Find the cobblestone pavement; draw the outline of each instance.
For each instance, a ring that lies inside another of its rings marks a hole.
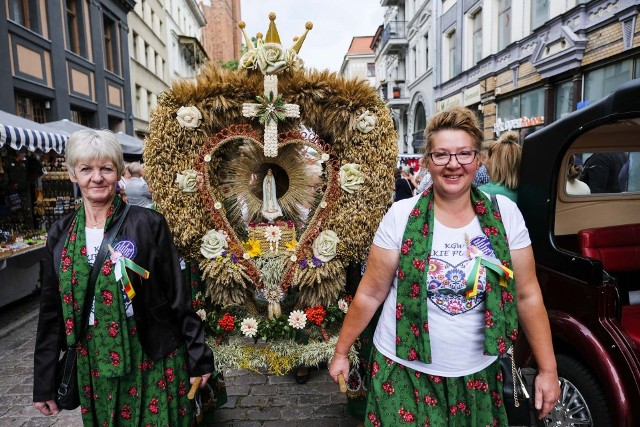
[[[272,426],[276,427],[332,427],[355,426],[355,420],[346,413],[346,398],[330,379],[325,369],[312,369],[307,384],[296,384],[293,374],[282,376],[267,376],[244,371],[230,371],[225,373],[228,397],[228,403],[219,409],[211,426],[248,427]],[[7,306],[0,308],[0,426],[15,427],[44,427],[48,426],[65,427],[82,427],[79,410],[63,412],[57,416],[44,417],[32,407],[33,357],[39,297],[34,295]]]

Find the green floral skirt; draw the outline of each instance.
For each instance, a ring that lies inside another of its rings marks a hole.
[[[145,355],[135,331],[135,319],[127,318],[127,325],[131,350],[130,372],[122,377],[108,378],[99,376],[97,369],[92,365],[93,361],[89,355],[95,354],[95,348],[98,343],[94,340],[87,340],[87,354],[78,356],[78,378],[82,418],[85,426],[113,427],[118,426],[156,426],[187,427],[191,425],[193,417],[193,406],[187,395],[190,386],[184,345],[180,347],[162,359],[155,361]]]
[[[405,426],[409,425],[439,427],[488,427],[508,426],[506,412],[502,403],[503,384],[501,370],[497,361],[479,372],[461,377],[443,377],[425,374],[406,367],[385,357],[374,348],[372,358],[371,375],[365,422],[365,426]]]

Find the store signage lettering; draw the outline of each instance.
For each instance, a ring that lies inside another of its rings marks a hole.
[[[481,99],[481,94],[482,88],[479,84],[465,90],[464,93],[464,105],[466,106],[474,104],[479,103]]]
[[[462,105],[462,93],[457,93],[459,94],[454,95],[439,102],[437,102],[436,107],[437,111],[443,111],[449,108]]]
[[[504,121],[500,118],[497,119],[497,121],[494,125],[494,132],[499,136],[502,132],[517,129],[541,125],[545,124],[544,123],[544,116],[538,116],[530,118],[525,117]]]

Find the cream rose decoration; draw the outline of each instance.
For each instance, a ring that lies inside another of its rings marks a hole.
[[[222,253],[228,246],[227,239],[227,235],[220,231],[214,230],[209,230],[206,235],[202,238],[202,242],[200,250],[201,254],[206,258],[212,259],[222,254]]]
[[[340,241],[340,240],[335,232],[331,230],[323,230],[317,237],[314,241],[312,245],[313,253],[315,257],[319,259],[323,262],[328,262],[336,256],[337,250],[337,245]]]
[[[202,115],[198,109],[194,106],[182,106],[177,113],[177,120],[181,126],[189,129],[193,129],[197,128],[200,124],[202,119]]]
[[[288,53],[288,61],[289,65],[294,71],[298,71],[303,69],[304,67],[304,61],[298,55],[295,50],[289,48]]]
[[[279,44],[273,43],[266,43],[257,48],[257,63],[260,69],[263,74],[274,74],[288,67],[287,54],[286,50],[282,48]]]
[[[257,52],[255,49],[251,49],[244,54],[240,59],[238,67],[244,69],[257,69]]]
[[[355,128],[363,133],[367,133],[374,129],[376,125],[376,119],[375,115],[368,110],[367,110],[359,116],[356,121]]]
[[[364,176],[361,170],[361,165],[353,163],[349,163],[343,165],[340,169],[339,175],[341,187],[346,192],[351,194],[359,190],[362,186],[364,182]]]
[[[185,169],[180,173],[176,174],[176,178],[175,182],[182,191],[186,193],[193,193],[198,191],[197,182],[198,172],[192,169]]]

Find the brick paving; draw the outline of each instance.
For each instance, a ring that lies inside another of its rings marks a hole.
[[[297,385],[293,374],[282,376],[270,376],[244,371],[230,371],[225,374],[229,402],[219,409],[211,426],[248,427],[339,427],[354,426],[356,421],[346,413],[346,397],[341,394],[324,369],[311,369],[308,383]],[[57,416],[44,417],[32,407],[33,357],[39,297],[34,295],[7,306],[0,308],[0,426],[17,427],[82,427],[79,410],[64,411]]]

